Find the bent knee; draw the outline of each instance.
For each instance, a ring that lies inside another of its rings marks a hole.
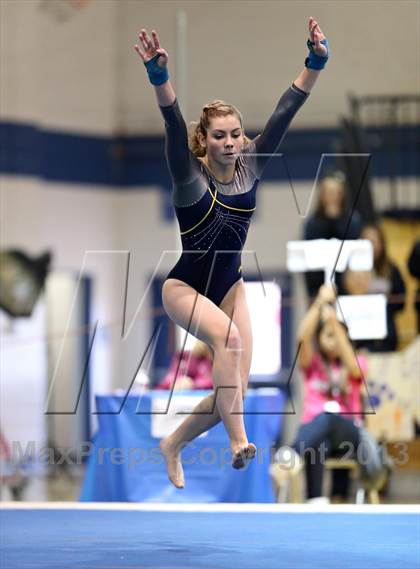
[[[224,329],[217,330],[213,339],[215,349],[226,349],[233,352],[240,352],[242,348],[242,342],[240,334],[238,328],[232,321],[228,330]]]

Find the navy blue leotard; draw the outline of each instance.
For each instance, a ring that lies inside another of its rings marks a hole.
[[[236,161],[234,179],[226,184],[215,179],[200,160],[188,148],[186,126],[177,103],[160,109],[165,119],[166,137],[166,155],[174,185],[174,206],[180,229],[183,250],[179,260],[167,276],[185,282],[219,306],[228,291],[242,277],[241,257],[252,215],[256,206],[256,192],[259,180],[265,165],[272,154],[276,152],[292,119],[308,96],[293,84],[283,95],[262,133],[246,146]]]

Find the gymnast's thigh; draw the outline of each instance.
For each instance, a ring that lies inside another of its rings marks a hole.
[[[230,319],[226,314],[208,298],[199,293],[192,287],[188,284],[180,280],[173,278],[168,278],[164,283],[162,291],[162,296],[164,308],[171,320],[198,338],[206,343],[213,349],[217,344],[222,345],[226,345],[228,336],[232,331]]]
[[[246,298],[244,280],[240,279],[231,287],[220,304],[220,308],[237,327],[241,338],[242,348],[240,363],[240,372],[244,393],[247,388],[252,358],[252,332],[250,316]]]

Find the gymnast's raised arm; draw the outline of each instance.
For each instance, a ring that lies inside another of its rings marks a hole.
[[[271,155],[277,151],[292,120],[297,112],[306,100],[328,58],[328,43],[316,20],[312,16],[309,20],[309,35],[308,46],[310,50],[309,56],[305,61],[305,67],[295,80],[290,88],[286,90],[280,99],[272,115],[268,121],[262,133],[254,139],[255,151],[257,155],[257,165],[258,175],[260,175]]]
[[[156,31],[152,29],[151,38],[143,28],[138,36],[142,47],[136,44],[134,48],[144,63],[150,80],[155,89],[157,100],[165,122],[166,138],[166,154],[170,172],[175,184],[183,184],[191,180],[193,176],[190,151],[188,147],[188,137],[187,128],[177,102],[175,93],[169,78],[167,65],[169,57],[167,51],[160,46],[160,42]]]

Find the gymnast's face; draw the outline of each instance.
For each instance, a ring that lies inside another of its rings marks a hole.
[[[230,164],[234,164],[238,156],[241,152],[244,144],[244,134],[238,117],[232,114],[227,116],[215,117],[211,118],[206,138],[204,141],[206,148],[206,152],[209,162],[213,161],[217,162],[219,166],[225,167]]]

